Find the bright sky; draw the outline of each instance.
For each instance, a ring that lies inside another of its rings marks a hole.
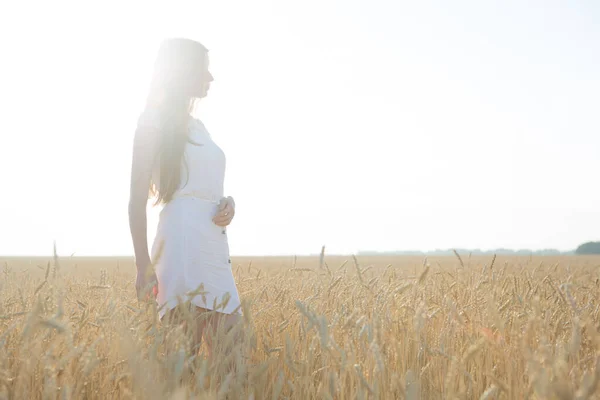
[[[329,252],[348,253],[363,250],[428,249],[460,247],[489,249],[497,247],[570,250],[585,241],[600,239],[600,7],[596,1],[490,1],[307,0],[195,1],[183,2],[69,2],[9,2],[0,7],[1,64],[0,69],[0,254],[49,254],[56,239],[60,254],[97,255],[132,254],[127,215],[131,142],[158,45],[163,37],[184,36],[199,40],[209,48],[214,82],[200,109],[202,120],[228,157],[226,192],[236,198],[237,215],[229,231],[232,254],[314,254],[325,244]],[[151,237],[157,219],[150,215]]]

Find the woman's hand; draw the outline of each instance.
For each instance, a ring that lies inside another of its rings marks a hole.
[[[151,298],[151,294],[155,299],[158,294],[158,283],[156,274],[153,268],[151,263],[149,262],[136,263],[137,268],[136,287],[137,296],[139,301],[149,301]]]
[[[224,227],[230,224],[235,214],[235,203],[232,196],[222,198],[219,204],[219,210],[215,216],[213,217],[213,221],[216,225]]]

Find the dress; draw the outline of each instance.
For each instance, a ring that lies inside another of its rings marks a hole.
[[[202,122],[192,118],[189,127],[191,143],[187,143],[184,154],[185,163],[181,170],[181,182],[171,201],[164,205],[160,212],[158,225],[151,252],[158,281],[158,291],[157,300],[160,317],[177,305],[179,300],[186,301],[190,292],[196,292],[190,302],[197,306],[230,314],[235,312],[241,315],[240,300],[233,275],[226,229],[213,223],[212,218],[217,213],[219,201],[223,196],[223,188],[226,162],[224,153],[214,142]],[[154,171],[154,181],[158,186],[158,171]]]

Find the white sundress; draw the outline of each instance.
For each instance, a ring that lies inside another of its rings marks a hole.
[[[212,219],[217,212],[219,202],[223,195],[226,160],[223,152],[212,139],[202,122],[192,118],[189,128],[191,143],[187,143],[184,154],[185,163],[182,167],[180,188],[175,193],[172,200],[166,204],[160,212],[158,225],[151,252],[158,280],[158,289],[157,302],[160,317],[177,305],[179,301],[187,301],[189,292],[196,292],[190,302],[197,306],[230,314],[235,312],[241,315],[240,300],[233,274],[226,229],[215,224]],[[155,171],[154,182],[158,183],[158,171]],[[198,290],[202,284],[204,290]]]

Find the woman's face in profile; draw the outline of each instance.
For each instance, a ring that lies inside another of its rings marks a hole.
[[[209,70],[209,59],[208,54],[205,54],[204,59],[205,60],[201,68],[203,68],[199,71],[198,92],[198,98],[206,97],[211,83],[214,79],[212,75]]]

